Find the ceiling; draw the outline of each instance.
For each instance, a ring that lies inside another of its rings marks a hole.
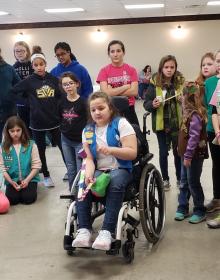
[[[0,24],[28,23],[39,22],[77,21],[86,20],[111,19],[128,18],[151,17],[177,16],[186,15],[220,14],[220,6],[206,6],[207,0],[175,0],[177,1],[169,0],[0,0],[0,11],[4,11],[9,13],[9,15],[0,16]],[[162,3],[166,6],[164,8],[154,9],[132,10],[127,10],[124,8],[124,4],[152,4],[154,3]],[[43,10],[47,8],[70,8],[79,7],[83,8],[86,11],[82,12],[60,14],[48,14]]]

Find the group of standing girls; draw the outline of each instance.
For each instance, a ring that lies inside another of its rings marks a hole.
[[[174,220],[180,221],[184,220],[189,214],[189,199],[191,195],[194,205],[192,214],[189,219],[190,223],[196,224],[206,219],[206,212],[210,213],[220,209],[219,175],[217,167],[220,157],[220,149],[219,145],[220,141],[220,128],[217,108],[220,100],[216,97],[214,102],[211,106],[210,101],[213,95],[217,97],[220,90],[219,74],[220,72],[220,50],[214,55],[211,53],[207,53],[201,58],[200,73],[195,82],[189,82],[184,84],[184,78],[177,70],[177,63],[175,57],[171,56],[167,56],[161,59],[158,71],[152,78],[145,97],[144,108],[152,113],[152,127],[157,136],[159,147],[159,161],[165,190],[169,190],[170,186],[168,171],[168,152],[172,143],[177,181],[177,185],[180,191],[178,198],[178,205]],[[208,138],[213,165],[212,171],[213,185],[213,200],[205,206],[204,203],[204,195],[200,180],[204,158],[208,158],[207,139]],[[216,219],[207,221],[208,226],[213,228],[220,227],[220,216],[218,215]],[[216,139],[215,145],[213,139]],[[206,113],[207,108],[208,114]]]

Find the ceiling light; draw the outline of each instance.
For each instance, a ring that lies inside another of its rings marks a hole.
[[[10,14],[8,12],[0,11],[0,16],[6,15]]]
[[[101,43],[106,41],[107,37],[107,33],[103,31],[102,31],[99,27],[96,31],[91,33],[91,37],[94,42]]]
[[[123,6],[127,9],[144,9],[159,8],[163,8],[164,6],[164,4],[140,4],[138,5],[125,5]]]
[[[176,39],[183,39],[185,38],[187,34],[187,30],[185,29],[180,25],[177,26],[177,27],[172,30],[171,31],[171,35]]]
[[[64,13],[79,12],[84,11],[84,9],[80,8],[58,8],[60,9],[56,8],[58,9],[44,9],[44,11],[46,11],[48,13]]]
[[[214,6],[220,5],[220,1],[209,1],[207,4],[207,5]]]

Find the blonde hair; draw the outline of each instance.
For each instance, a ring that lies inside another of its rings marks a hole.
[[[14,55],[17,61],[17,59],[15,55],[15,49],[17,46],[21,46],[25,48],[27,53],[26,58],[27,61],[29,61],[31,56],[31,54],[29,46],[25,41],[19,41],[15,43],[14,48]]]

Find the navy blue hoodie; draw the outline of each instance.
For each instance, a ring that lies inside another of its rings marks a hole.
[[[61,92],[60,92],[58,80],[57,78],[48,73],[43,77],[33,73],[33,74],[20,82],[13,88],[13,93],[19,96],[23,96],[24,98],[28,98],[29,103],[30,107],[30,128],[34,130],[48,130],[56,128],[60,126],[60,119],[59,115],[58,102],[61,96]]]
[[[62,73],[67,72],[71,72],[75,74],[80,81],[81,85],[78,91],[79,94],[82,98],[87,99],[89,95],[93,92],[93,88],[92,84],[91,79],[88,72],[86,68],[80,64],[79,63],[78,61],[73,60],[70,65],[66,66],[60,63],[54,68],[52,69],[50,73],[54,76],[58,78],[60,77]]]

